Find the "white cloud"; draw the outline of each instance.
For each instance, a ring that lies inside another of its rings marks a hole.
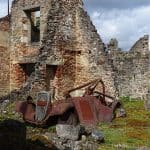
[[[130,49],[133,44],[141,37],[145,34],[150,34],[150,22],[149,18],[150,10],[150,6],[143,6],[141,7],[129,9],[101,9],[101,11],[94,11],[91,15],[93,22],[96,26],[99,33],[101,37],[104,41],[106,43],[108,43],[111,38],[117,38],[119,42],[120,47],[126,50]]]

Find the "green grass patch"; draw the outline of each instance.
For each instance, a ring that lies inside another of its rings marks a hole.
[[[123,149],[128,150],[133,150],[139,147],[145,146],[150,147],[150,140],[149,142],[150,136],[150,111],[146,111],[144,108],[144,104],[143,101],[124,100],[122,101],[127,113],[127,117],[125,118],[117,118],[110,124],[100,124],[99,127],[102,131],[103,130],[105,137],[105,142],[101,147],[100,145],[100,149],[109,150]],[[121,147],[121,148],[119,147],[120,145]]]

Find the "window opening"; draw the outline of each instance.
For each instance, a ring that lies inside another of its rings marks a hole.
[[[30,22],[30,27],[31,33],[30,31],[31,37],[31,43],[35,42],[39,42],[40,40],[40,8],[34,8],[36,9],[27,10],[25,11],[27,15]]]
[[[27,80],[35,70],[35,64],[34,63],[31,63],[27,64],[21,64],[21,66],[25,74],[25,81],[27,81]]]

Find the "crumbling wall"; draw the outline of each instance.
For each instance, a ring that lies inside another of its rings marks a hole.
[[[150,77],[150,57],[149,44],[148,46],[149,41],[149,37],[146,35],[145,35],[137,41],[131,49],[130,51],[126,52],[119,49],[118,48],[117,46],[115,49],[112,43],[108,45],[109,51],[108,55],[109,57],[110,63],[112,63],[112,68],[113,66],[116,76],[116,82],[117,88],[119,91],[119,95],[122,96],[129,96],[133,98],[146,99],[146,95],[148,95],[149,94],[150,86],[149,87],[150,83],[149,79]]]
[[[9,15],[6,16],[1,18],[0,19],[0,31],[4,31],[8,32],[9,28],[9,21],[11,16]]]
[[[9,63],[10,61],[10,53],[8,45],[9,47],[9,17],[11,16],[5,16],[7,17],[0,18],[0,96],[2,96],[8,94],[10,91],[9,80],[10,76],[10,71],[9,73],[10,67]]]
[[[4,95],[12,91],[16,93],[20,98],[24,98],[28,95],[35,97],[37,92],[42,90],[53,91],[55,98],[62,98],[65,91],[91,80],[101,77],[106,85],[106,93],[115,96],[119,93],[119,96],[130,96],[136,98],[138,97],[142,99],[149,93],[150,89],[149,85],[150,71],[149,60],[150,53],[148,45],[149,38],[147,35],[139,39],[133,46],[129,52],[125,52],[118,48],[118,42],[116,39],[112,39],[108,45],[107,51],[103,42],[98,34],[87,13],[83,8],[83,4],[81,0],[44,0],[46,1],[38,0],[14,0],[12,5],[11,24],[11,37],[9,38],[9,25],[8,16],[0,19],[0,66],[1,70],[0,77],[0,95]],[[40,42],[31,42],[31,22],[29,18],[29,12],[39,10],[40,10]],[[10,45],[8,45],[8,39],[10,40]]]
[[[145,35],[139,39],[132,47],[130,50],[131,52],[136,53],[140,53],[141,55],[145,55],[149,53],[149,36],[147,35]]]
[[[8,41],[9,37],[9,24],[10,16],[6,16],[2,18],[0,18],[0,45],[4,47],[8,47],[8,45],[9,39]]]
[[[149,61],[150,61],[149,57],[148,36],[145,36],[139,39],[134,45],[129,52],[125,52],[118,48],[118,42],[116,39],[112,39],[108,46],[107,51],[103,42],[98,34],[87,13],[83,8],[83,4],[81,0],[44,0],[46,1],[38,0],[14,0],[12,5],[11,24],[10,51],[9,51],[7,42],[9,25],[6,18],[0,19],[0,36],[0,44],[1,62],[0,67],[2,71],[0,79],[1,88],[0,89],[0,93],[6,94],[9,90],[15,92],[23,100],[28,95],[35,97],[37,92],[42,90],[53,91],[55,98],[62,98],[65,91],[75,87],[81,84],[100,77],[102,78],[106,86],[106,93],[115,96],[119,93],[119,96],[127,96],[143,98],[150,91],[149,86],[149,78],[150,74]],[[30,12],[33,12],[40,9],[40,42],[31,42],[31,21],[32,15],[29,19]]]
[[[47,15],[48,11],[46,11],[50,9],[50,0],[45,1],[37,0],[14,0],[12,4],[11,13],[12,17],[11,18],[11,43],[10,47],[11,51],[11,78],[10,82],[11,90],[18,89],[20,89],[22,86],[27,81],[26,76],[26,74],[23,67],[24,65],[29,66],[29,65],[37,63],[37,60],[39,52],[39,48],[44,35],[44,31],[47,25]],[[37,10],[40,10],[40,41],[38,42],[31,42],[31,24],[30,19],[28,15],[30,15],[30,11],[33,12]]]
[[[80,57],[77,57],[77,65],[79,68],[77,67],[77,84],[79,84],[83,82],[88,82],[86,81],[94,79],[100,77],[101,77],[105,84],[106,88],[106,93],[109,95],[115,96],[116,94],[116,89],[114,85],[114,79],[113,72],[111,67],[108,63],[107,58],[105,54],[105,46],[98,33],[90,18],[87,14],[83,9],[79,9],[79,11],[77,11],[77,20],[76,18],[77,26],[76,33],[77,35],[78,47],[81,51],[81,53]]]
[[[37,57],[35,63],[35,70],[30,77],[22,87],[21,85],[21,91],[24,95],[29,94],[35,97],[37,91],[43,90],[47,90],[48,84],[50,86],[48,90],[53,90],[56,98],[62,98],[65,91],[75,87],[88,81],[100,77],[104,80],[105,84],[106,84],[107,94],[116,95],[116,90],[114,85],[113,72],[111,66],[108,64],[107,59],[105,54],[104,45],[89,17],[83,9],[83,5],[82,1],[78,0],[71,0],[67,1],[63,0],[52,0],[49,5],[47,18],[46,22],[47,24],[43,31],[43,37],[42,44],[38,50],[37,49],[34,51]],[[19,67],[20,63],[20,58],[23,58],[23,62],[28,60],[28,56],[31,62],[30,52],[26,52],[26,49],[32,52],[33,46],[21,39],[27,39],[22,37],[22,31],[25,27],[24,22],[26,22],[24,16],[24,12],[22,11],[26,5],[30,5],[35,4],[33,0],[32,4],[25,1],[19,0],[21,1],[14,1],[12,9],[12,38],[12,43],[11,48],[13,57],[12,58],[12,74],[11,87],[19,88],[22,82],[23,78],[20,77],[23,75]],[[47,68],[56,68],[53,79],[49,82],[47,82]],[[45,6],[43,1],[39,3],[42,5],[40,8]],[[45,14],[41,15],[41,21],[43,17]],[[35,1],[36,4],[40,2]],[[14,64],[17,68],[13,67]]]
[[[107,60],[105,56],[104,45],[89,17],[83,9],[82,2],[78,0],[74,1],[72,0],[66,1],[62,0],[60,1],[52,1],[52,6],[49,12],[48,19],[47,34],[43,41],[43,47],[41,51],[40,59],[45,58],[45,63],[51,65],[57,65],[58,67],[55,78],[53,82],[54,82],[53,86],[55,87],[56,93],[58,93],[58,96],[63,96],[63,92],[77,86],[81,84],[99,77],[102,77],[106,85],[107,93],[115,96],[115,90],[113,78],[113,73],[110,65],[107,64]]]

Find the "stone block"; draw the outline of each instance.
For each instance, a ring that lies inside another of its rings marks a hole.
[[[67,125],[59,124],[57,125],[56,126],[56,130],[58,137],[72,140],[78,140],[80,131],[80,126]]]
[[[97,129],[95,129],[91,132],[93,133],[91,134],[94,139],[95,140],[99,142],[103,142],[104,140],[104,136],[103,132]]]

